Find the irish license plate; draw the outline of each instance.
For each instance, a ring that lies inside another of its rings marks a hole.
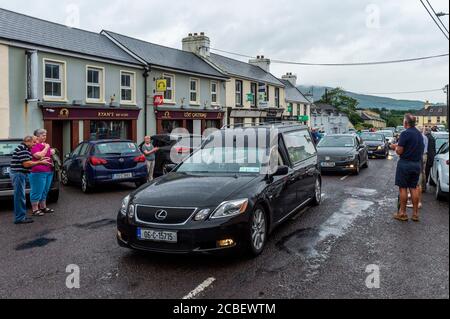
[[[160,242],[173,243],[177,243],[178,239],[177,232],[164,231],[138,228],[137,231],[137,237],[139,240],[148,241]]]
[[[113,177],[114,180],[126,179],[134,177],[132,173],[124,173],[122,174],[114,174]]]
[[[324,167],[331,168],[329,167],[334,167],[337,165],[333,162],[324,162],[321,164],[323,168]]]

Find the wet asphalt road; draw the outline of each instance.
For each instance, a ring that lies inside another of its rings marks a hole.
[[[333,175],[324,177],[324,201],[322,206],[309,209],[291,219],[273,234],[264,253],[257,259],[192,256],[171,256],[136,253],[117,246],[115,236],[115,217],[122,198],[132,190],[131,186],[112,187],[90,195],[83,195],[75,186],[63,189],[59,203],[53,206],[58,214],[37,219],[33,225],[17,226],[12,224],[11,203],[0,202],[0,298],[183,298],[210,277],[213,284],[206,287],[196,298],[391,298],[449,298],[449,202],[436,202],[431,193],[425,195],[422,222],[418,224],[397,222],[391,218],[396,208],[397,192],[394,186],[395,158],[389,160],[371,160],[369,169],[363,170],[360,176]],[[72,263],[81,268],[81,289],[66,289],[66,267]],[[377,265],[380,270],[380,289],[366,288],[367,265]]]

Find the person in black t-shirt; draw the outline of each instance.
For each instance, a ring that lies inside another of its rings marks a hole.
[[[425,145],[424,144],[424,139],[421,132],[416,127],[416,117],[410,114],[406,114],[404,120],[404,126],[406,130],[400,135],[399,143],[391,145],[391,149],[395,150],[400,157],[397,168],[395,182],[400,189],[400,211],[394,215],[394,218],[401,221],[408,221],[409,219],[406,212],[406,208],[408,197],[408,190],[410,191],[413,203],[413,215],[412,220],[418,222],[419,220],[419,207],[420,195],[419,180],[421,172]]]

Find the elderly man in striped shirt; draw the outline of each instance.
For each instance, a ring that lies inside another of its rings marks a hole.
[[[14,223],[18,225],[23,224],[29,224],[34,221],[26,216],[26,183],[30,168],[37,165],[49,165],[49,159],[43,159],[37,162],[33,162],[30,150],[34,145],[35,143],[34,137],[28,136],[24,138],[22,143],[17,147],[13,153],[11,163],[11,171],[10,175],[14,191],[14,207],[15,219]]]

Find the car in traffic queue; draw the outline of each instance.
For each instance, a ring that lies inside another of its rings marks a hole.
[[[397,141],[397,139],[392,131],[388,130],[381,130],[376,133],[383,134],[385,138],[389,145],[390,144],[395,144]]]
[[[436,150],[435,148],[436,154],[444,144],[448,143],[449,139],[449,133],[445,132],[435,132],[431,134],[434,138],[435,140]]]
[[[358,135],[350,134],[332,134],[334,135],[329,135],[322,139],[317,146],[318,152],[319,164],[322,172],[350,172],[356,175],[360,173],[360,168],[368,168],[369,164],[369,153],[368,146],[364,144],[362,140]]]
[[[93,141],[85,141],[78,145],[72,153],[66,154],[61,173],[61,180],[64,185],[77,184],[81,185],[81,189],[84,193],[88,193],[92,191],[97,187],[108,184],[115,184],[128,182],[135,183],[137,188],[147,182],[148,178],[148,172],[145,157],[134,142],[127,140],[97,140]]]
[[[436,190],[435,195],[438,200],[444,199],[446,196],[448,199],[449,187],[449,143],[447,138],[447,142],[440,147],[435,158],[430,174],[430,183],[432,186],[436,186]]]
[[[10,166],[12,158],[13,153],[18,146],[22,143],[22,139],[0,139],[0,199],[11,199],[14,195],[14,191],[10,175]],[[48,197],[48,202],[57,202],[59,198],[60,188],[59,175],[59,157],[56,153],[52,158],[54,163],[55,171],[50,191]],[[31,190],[30,185],[27,178],[26,185],[26,194],[29,195]]]
[[[384,134],[380,132],[375,133],[365,133],[360,136],[363,142],[368,148],[368,153],[369,157],[374,158],[382,158],[386,159],[389,155],[389,144],[388,140]]]
[[[180,164],[170,166],[170,172],[135,191],[124,199],[117,218],[117,238],[119,246],[143,251],[180,254],[199,253],[215,253],[233,251],[245,251],[252,256],[260,255],[265,248],[270,232],[309,204],[320,205],[322,182],[314,143],[308,128],[297,124],[276,124],[247,127],[237,130],[225,128],[210,135],[201,147]],[[238,139],[254,134],[261,136],[274,135],[278,145],[274,148],[259,144],[252,146],[234,143]],[[234,135],[232,143],[219,146],[215,143],[228,134]],[[268,162],[277,164],[273,170],[267,170],[267,158],[272,159]]]
[[[167,134],[159,134],[151,137],[152,145],[159,149],[155,154],[155,163],[154,176],[158,177],[167,174],[166,166],[174,164],[174,156],[176,161],[188,157],[196,148],[200,147],[203,140],[203,137],[199,135]],[[143,143],[138,147],[142,150]]]

